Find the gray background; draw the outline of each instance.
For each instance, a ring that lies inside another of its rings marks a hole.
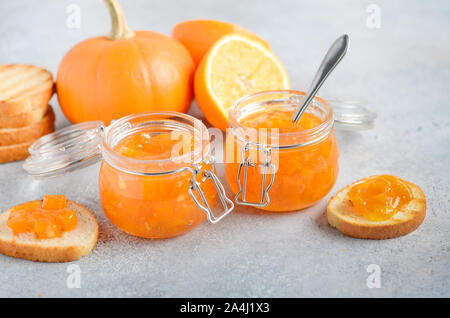
[[[103,214],[98,198],[97,165],[50,180],[36,181],[26,175],[19,162],[0,165],[0,210],[51,193],[63,193],[89,207],[98,216],[101,232],[97,248],[88,256],[76,262],[81,268],[81,289],[66,288],[67,264],[44,264],[0,256],[0,296],[69,296],[184,296],[188,297],[231,296],[336,296],[389,297],[414,296],[450,296],[449,194],[450,190],[450,110],[449,99],[450,61],[450,1],[340,1],[182,0],[144,1],[120,1],[132,29],[150,29],[169,34],[172,26],[180,20],[199,18],[221,19],[239,24],[266,38],[287,68],[294,88],[305,89],[329,44],[340,34],[349,33],[351,40],[350,52],[324,87],[322,93],[344,98],[355,97],[367,99],[378,116],[374,130],[359,132],[337,132],[340,148],[340,174],[336,185],[327,198],[315,206],[302,212],[273,215],[240,208],[217,225],[204,224],[186,235],[168,240],[151,241],[128,236],[114,227]],[[0,63],[31,63],[48,68],[55,74],[62,57],[74,44],[88,37],[107,33],[111,24],[102,0],[12,1],[0,0]],[[360,240],[347,237],[328,226],[324,214],[327,199],[340,188],[360,178],[379,173],[396,174],[419,185],[427,195],[427,217],[418,230],[404,237],[381,241]],[[367,266],[373,263],[381,267],[382,286],[379,290],[366,288]],[[81,11],[81,29],[66,28],[66,7],[72,3],[79,4]],[[366,25],[367,7],[372,2],[381,7],[381,29],[369,29]],[[68,125],[54,97],[51,103],[57,110],[57,127]],[[189,113],[201,116],[195,103]]]

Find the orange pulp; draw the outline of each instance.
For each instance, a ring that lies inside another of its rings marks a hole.
[[[75,212],[66,208],[66,197],[63,195],[45,195],[42,203],[39,201],[33,201],[18,205],[12,209],[8,218],[7,225],[12,229],[15,234],[30,232],[35,234],[38,239],[48,239],[61,237],[63,233],[75,229],[77,225],[77,216]]]
[[[295,124],[292,120],[293,111],[289,110],[272,109],[264,112],[257,112],[249,115],[241,120],[241,125],[257,129],[265,128],[269,129],[274,128],[278,128],[279,133],[284,133],[299,132],[314,128],[322,122],[318,117],[313,114],[305,112]]]
[[[182,132],[178,134],[172,133],[162,133],[157,135],[153,135],[148,132],[142,132],[133,134],[121,140],[117,145],[114,150],[123,155],[130,158],[144,160],[158,160],[170,158],[186,154],[192,151],[194,147],[194,138],[190,134]]]
[[[355,185],[349,190],[348,195],[351,202],[353,204],[354,210],[362,216],[372,221],[383,221],[390,218],[403,207],[412,200],[412,194],[410,188],[398,178],[390,175],[381,175],[374,178],[371,178]]]
[[[101,168],[99,179],[101,202],[106,215],[117,227],[130,234],[147,238],[166,238],[182,234],[192,229],[204,221],[206,214],[197,207],[188,192],[193,174],[189,171],[184,171],[163,175],[142,176],[124,172],[114,168],[104,161]],[[195,140],[192,133],[164,133],[156,134],[144,130],[130,135],[124,138],[114,147],[114,151],[126,157],[141,160],[157,160],[153,163],[147,163],[157,172],[166,172],[174,169],[175,163],[168,159],[178,156],[187,155],[193,150]],[[200,185],[211,208],[215,205],[216,193],[212,182],[207,181]],[[128,170],[133,171],[133,163],[129,163]],[[203,165],[202,169],[211,169],[211,165]],[[195,177],[200,181],[202,177],[201,173]],[[202,201],[195,191],[196,198],[202,203]]]
[[[321,199],[330,191],[336,180],[338,172],[338,148],[335,136],[332,131],[326,138],[306,146],[271,151],[271,160],[277,167],[274,183],[268,193],[270,200],[269,205],[260,209],[278,212],[298,210],[312,205]],[[271,128],[278,128],[280,144],[297,144],[303,142],[305,137],[294,134],[296,133],[306,131],[315,127],[322,123],[321,119],[313,114],[305,112],[297,123],[293,123],[292,118],[294,110],[290,109],[274,108],[275,109],[257,111],[241,119],[240,124],[245,127],[257,129],[266,128],[262,132],[258,130],[259,137],[263,134],[269,134]],[[241,155],[242,142],[229,132],[227,136],[226,151],[227,156],[234,152],[234,162],[226,161],[225,170],[227,179],[234,193],[238,193],[237,174],[239,164],[242,160]],[[261,170],[249,166],[248,171],[246,191],[246,201],[259,202],[261,195],[262,176]],[[253,156],[250,151],[250,157],[253,163],[262,164],[265,160],[258,155]],[[267,175],[265,186],[269,185],[271,175]],[[239,183],[243,184],[243,172]],[[233,146],[235,150],[228,150]]]

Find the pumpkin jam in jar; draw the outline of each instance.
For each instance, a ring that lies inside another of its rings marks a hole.
[[[33,233],[39,239],[48,239],[61,237],[64,233],[72,230],[77,227],[77,216],[75,211],[66,208],[66,197],[63,195],[45,195],[43,201],[33,201],[18,205],[11,209],[7,222],[8,227],[12,229],[15,234],[25,233],[26,232]]]
[[[389,219],[399,211],[414,198],[408,185],[398,178],[390,175],[381,175],[379,176],[371,177],[353,186],[348,192],[349,199],[353,206],[354,210],[362,216],[372,221],[383,221]]]
[[[278,212],[300,210],[312,205],[324,197],[332,188],[336,180],[338,172],[338,146],[333,130],[333,117],[332,110],[326,101],[316,97],[297,123],[293,123],[292,118],[298,103],[304,93],[297,91],[267,91],[245,97],[232,106],[229,117],[230,128],[227,134],[225,171],[227,180],[232,190],[236,195],[236,202],[257,207],[265,210]],[[267,169],[263,189],[264,163],[273,164],[273,169]],[[245,176],[244,158],[248,158],[249,162]],[[237,179],[240,165],[242,171]],[[272,175],[274,171],[273,185],[271,185]],[[265,198],[264,190],[268,190]]]
[[[194,127],[187,124],[193,118],[187,115],[160,116],[150,113],[126,116],[110,126],[105,135],[102,146],[103,160],[99,177],[99,185],[101,201],[105,213],[112,223],[129,234],[147,238],[167,238],[182,234],[192,229],[204,221],[206,214],[195,203],[188,191],[193,179],[192,170],[186,168],[199,161],[208,149],[203,140],[196,135]],[[199,184],[211,209],[215,203],[217,194],[212,183],[207,181]],[[201,171],[194,178],[200,183],[202,178],[202,170],[211,169],[211,164],[199,163]],[[196,198],[201,202],[198,193],[195,193]],[[165,117],[175,117],[170,119]]]

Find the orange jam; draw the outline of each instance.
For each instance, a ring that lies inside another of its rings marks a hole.
[[[265,112],[258,112],[251,114],[243,119],[242,119],[241,123],[243,126],[258,129],[265,128],[269,129],[273,128],[277,128],[280,133],[287,133],[304,131],[318,126],[321,122],[319,118],[313,114],[305,112],[295,124],[292,120],[293,110],[273,109]]]
[[[104,160],[102,164],[99,179],[99,184],[101,200],[104,211],[107,216],[117,227],[130,234],[147,238],[166,238],[182,234],[192,229],[204,221],[206,214],[198,208],[188,192],[192,178],[192,172],[186,170],[174,173],[158,175],[157,173],[162,173],[181,168],[180,163],[173,162],[171,158],[190,154],[194,146],[194,139],[193,134],[186,132],[159,133],[152,131],[143,130],[129,135],[121,140],[114,147],[114,152],[128,158],[140,160],[126,163],[128,171],[134,171],[137,165],[148,167],[155,174],[146,176],[129,173],[120,170],[113,167]],[[217,193],[212,182],[205,182],[200,185],[211,208],[215,205]],[[201,169],[211,169],[211,165],[204,164]],[[195,177],[200,182],[202,177],[201,173]],[[198,201],[202,201],[195,192]],[[190,166],[191,162],[184,165]]]
[[[306,145],[298,146],[287,149],[272,149],[270,153],[271,161],[276,167],[274,182],[268,193],[270,203],[261,209],[278,212],[299,210],[312,205],[324,197],[331,189],[335,182],[338,172],[338,147],[333,131],[330,131],[317,141],[313,140]],[[292,119],[295,108],[276,107],[269,109],[262,109],[239,119],[240,128],[251,128],[258,132],[258,138],[266,136],[270,133],[271,129],[278,128],[278,145],[294,145],[303,144],[312,139],[309,132],[323,122],[318,116],[308,112],[303,113],[298,122],[294,123]],[[227,133],[226,155],[235,154],[231,163],[227,156],[225,168],[227,180],[233,192],[237,194],[239,190],[237,179],[239,163],[243,161],[241,157],[242,139],[236,138],[235,133]],[[249,167],[247,171],[246,200],[252,202],[260,202],[262,186],[262,175],[260,167]],[[264,158],[260,151],[256,153],[249,150],[249,155],[252,162],[260,165],[264,163]],[[270,175],[267,175],[265,183],[266,188],[270,182]],[[239,182],[243,185],[243,173],[241,173]],[[266,144],[271,145],[270,140]]]
[[[48,239],[61,237],[63,233],[75,229],[77,225],[77,216],[75,212],[66,208],[66,197],[63,195],[45,195],[43,202],[39,201],[34,201],[15,206],[11,211],[6,224],[12,229],[15,234],[30,232],[35,234],[38,239]]]
[[[383,221],[390,218],[403,207],[412,200],[412,194],[409,186],[400,179],[396,177],[388,175],[380,175],[366,180],[353,186],[348,193],[349,198],[354,208],[354,210],[362,216],[372,221]]]
[[[183,155],[192,151],[194,147],[194,140],[193,136],[184,132],[176,133],[163,133],[153,136],[148,132],[140,132],[142,133],[133,134],[121,140],[115,148],[115,151],[127,157],[135,159],[146,160],[159,160]]]

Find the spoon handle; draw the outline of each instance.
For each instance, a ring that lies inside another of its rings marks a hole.
[[[344,34],[337,39],[332,45],[323,59],[319,68],[304,99],[300,107],[298,107],[292,119],[296,123],[315,96],[322,85],[332,71],[345,55],[348,47],[349,39],[348,35]]]

